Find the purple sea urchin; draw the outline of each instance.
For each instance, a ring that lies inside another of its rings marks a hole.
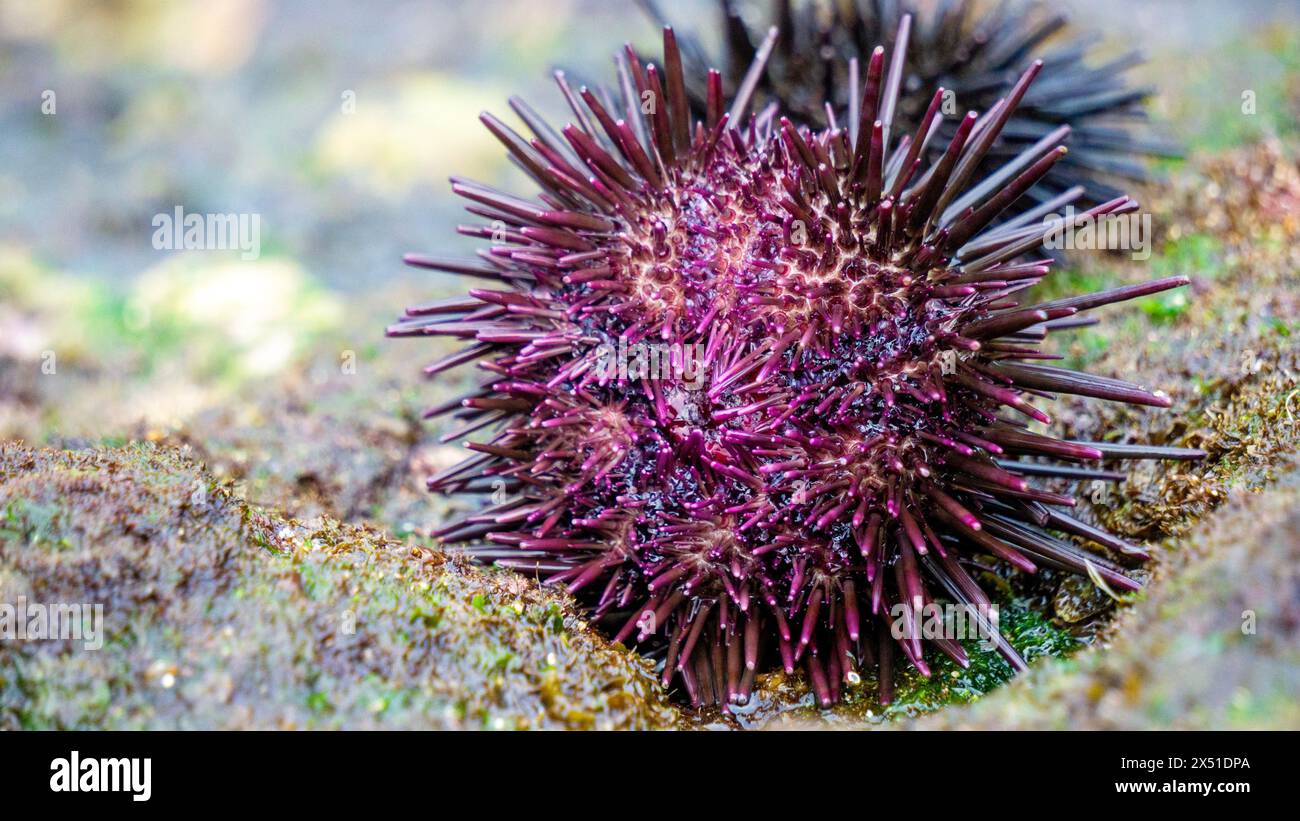
[[[1143,105],[1154,90],[1131,85],[1125,75],[1141,58],[1134,52],[1095,65],[1086,59],[1094,40],[1072,30],[1064,13],[1034,2],[984,3],[969,0],[922,3],[915,0],[770,0],[768,40],[754,34],[740,12],[745,0],[718,0],[727,65],[723,78],[737,84],[759,51],[770,49],[769,66],[755,89],[758,103],[773,101],[797,123],[815,127],[839,119],[852,125],[859,70],[879,43],[897,55],[899,40],[908,44],[896,108],[881,111],[887,137],[892,125],[902,133],[914,133],[937,87],[950,92],[956,109],[988,111],[1011,87],[1027,63],[1038,55],[1046,66],[1045,78],[1026,94],[989,153],[985,170],[993,170],[1040,140],[1061,141],[1060,128],[1068,126],[1071,152],[1022,200],[1021,209],[1036,201],[1061,207],[1066,195],[1093,197],[1092,204],[1121,195],[1112,185],[1119,179],[1144,180],[1149,174],[1140,156],[1177,156],[1178,146],[1149,132]],[[685,37],[682,46],[689,72],[709,65],[702,46]],[[944,123],[933,144],[937,152],[951,139],[955,122]],[[639,0],[653,18],[666,23],[655,0]],[[688,85],[698,112],[703,110],[704,89]],[[900,25],[909,16],[916,25]]]
[[[464,420],[448,439],[490,430],[471,457],[431,478],[429,488],[446,493],[498,492],[493,504],[437,531],[481,557],[567,585],[621,641],[632,639],[660,655],[665,686],[677,673],[697,704],[745,700],[766,656],[806,668],[820,703],[831,704],[860,667],[878,667],[881,700],[889,701],[897,654],[927,673],[927,645],[965,665],[963,646],[948,638],[892,637],[889,612],[901,602],[917,613],[938,598],[978,608],[990,601],[967,568],[968,557],[983,553],[1028,573],[1044,566],[1089,575],[1120,591],[1140,587],[1123,569],[1144,552],[1068,514],[1072,498],[1031,485],[1030,477],[1115,478],[1077,463],[1113,458],[1196,458],[1197,451],[1059,440],[1029,426],[1050,419],[1033,401],[1059,392],[1161,407],[1168,401],[1140,386],[1050,366],[1036,345],[1050,334],[1091,322],[1082,311],[1185,284],[1182,277],[1024,306],[1014,296],[1046,276],[1050,263],[1022,258],[1040,243],[1044,227],[1024,221],[986,227],[1065,155],[1059,143],[1032,147],[1011,174],[967,186],[1042,66],[1035,62],[988,113],[963,117],[936,163],[923,163],[925,137],[939,116],[937,94],[914,134],[891,145],[879,113],[894,109],[901,79],[878,49],[868,64],[856,141],[842,128],[812,132],[766,111],[748,114],[761,59],[728,107],[718,71],[708,73],[706,116],[690,117],[682,61],[672,30],[666,28],[664,68],[640,62],[630,47],[618,58],[621,95],[574,89],[556,75],[575,121],[557,132],[518,99],[511,105],[534,134],[526,139],[490,114],[481,118],[542,190],[532,201],[456,178],[452,186],[488,224],[460,229],[494,241],[475,261],[409,255],[411,265],[484,279],[468,296],[412,307],[388,332],[395,336],[451,336],[468,344],[425,369],[431,375],[473,360],[488,376],[479,388],[429,411]],[[1137,204],[1121,196],[1072,219],[1131,212]],[[994,645],[1014,666],[1024,667],[1019,654],[993,630]],[[610,364],[635,345],[637,365]],[[1060,531],[1102,548],[1083,548]]]

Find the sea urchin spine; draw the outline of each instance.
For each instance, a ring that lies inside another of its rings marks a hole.
[[[848,117],[851,134],[859,71],[874,46],[882,43],[903,61],[897,105],[881,112],[886,137],[892,123],[906,132],[914,130],[936,86],[944,85],[957,108],[987,110],[1006,92],[1028,61],[1041,56],[1049,75],[1024,97],[981,170],[991,172],[1039,140],[1049,139],[1062,125],[1071,127],[1070,154],[1010,211],[1026,210],[1038,202],[1060,208],[1064,198],[1094,197],[1093,203],[1120,195],[1113,185],[1118,179],[1147,180],[1144,156],[1178,156],[1178,146],[1152,132],[1143,105],[1155,90],[1134,85],[1126,75],[1142,58],[1131,52],[1097,64],[1088,59],[1094,38],[1073,28],[1055,3],[1019,1],[989,3],[972,0],[835,0],[774,0],[764,3],[718,0],[726,68],[724,89],[738,82],[759,52],[770,51],[769,67],[755,90],[757,101],[773,100],[794,122],[813,126]],[[688,70],[708,65],[705,49],[692,38],[683,37],[682,48]],[[752,31],[740,11],[743,6],[764,7],[773,29]],[[687,85],[694,110],[703,111],[703,86]],[[657,0],[639,0],[654,20],[666,22]],[[951,137],[953,121],[943,124],[935,142],[940,149]]]
[[[452,187],[487,224],[460,229],[494,242],[473,261],[409,256],[409,264],[484,280],[465,297],[413,307],[388,332],[395,336],[449,336],[467,345],[425,369],[431,375],[474,360],[487,377],[477,389],[428,412],[452,413],[465,424],[448,438],[487,433],[469,458],[429,479],[429,488],[446,493],[509,493],[437,533],[480,557],[567,585],[621,641],[632,639],[660,658],[665,686],[678,674],[694,703],[743,702],[773,650],[788,671],[804,666],[820,703],[831,704],[859,669],[878,668],[880,699],[888,701],[898,656],[928,674],[927,645],[967,665],[958,641],[891,635],[889,611],[901,602],[917,613],[936,598],[977,607],[990,602],[969,570],[980,553],[1026,572],[1045,567],[1092,575],[1118,591],[1139,588],[1124,566],[1145,557],[1141,550],[1068,514],[1074,499],[1031,485],[1031,477],[1111,477],[1076,464],[1108,458],[1196,458],[1196,451],[1063,441],[1030,428],[1051,421],[1035,400],[1063,393],[1163,407],[1168,400],[1140,386],[1048,365],[1037,345],[1052,333],[1089,323],[1084,311],[1184,284],[1182,277],[1025,306],[1014,297],[1047,275],[1050,262],[1023,258],[1041,242],[1044,226],[1021,221],[986,227],[1057,162],[1066,149],[1056,144],[1031,147],[1014,172],[963,191],[1042,65],[1036,62],[989,112],[962,117],[936,163],[923,166],[923,150],[939,119],[937,92],[916,133],[890,144],[880,114],[894,108],[900,84],[878,47],[869,58],[855,141],[844,127],[814,133],[777,117],[773,107],[749,115],[752,81],[727,106],[718,72],[709,72],[707,114],[701,121],[690,116],[681,59],[671,28],[664,30],[664,67],[642,63],[629,47],[618,59],[621,94],[574,89],[556,75],[575,121],[557,132],[519,99],[511,105],[534,134],[528,139],[487,113],[481,119],[542,191],[531,201],[458,178]],[[608,351],[658,346],[698,352],[701,379],[689,383],[676,369],[610,369]],[[1121,196],[1072,219],[1131,212],[1137,203]],[[1017,668],[1025,662],[995,633],[997,649]],[[1086,549],[1059,531],[1097,545]]]

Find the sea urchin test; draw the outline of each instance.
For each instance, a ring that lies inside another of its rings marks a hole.
[[[991,603],[970,567],[976,556],[1029,573],[1043,567],[1085,575],[1117,592],[1141,587],[1127,569],[1147,557],[1142,550],[1072,515],[1073,498],[1040,486],[1043,481],[1114,476],[1088,465],[1103,459],[1197,458],[1200,451],[1060,439],[1041,431],[1056,393],[1165,408],[1167,398],[1142,386],[1058,367],[1039,348],[1045,337],[1093,322],[1087,311],[1186,284],[1182,276],[1027,305],[1021,293],[1049,274],[1049,262],[1025,257],[1041,245],[1044,225],[994,221],[1066,153],[1060,144],[1033,145],[1012,173],[974,181],[975,172],[1042,66],[1035,62],[991,110],[962,117],[935,162],[926,164],[928,138],[937,132],[943,90],[937,88],[915,134],[886,139],[901,80],[878,47],[866,65],[858,123],[815,132],[793,125],[772,108],[749,112],[762,54],[732,100],[724,100],[719,72],[708,72],[707,114],[691,118],[680,54],[671,28],[664,31],[664,66],[643,63],[630,47],[618,57],[619,92],[576,89],[556,75],[574,119],[558,131],[517,98],[511,105],[533,135],[525,137],[487,113],[481,119],[541,190],[529,199],[457,178],[452,187],[484,223],[459,229],[492,242],[473,260],[408,255],[409,264],[482,281],[462,297],[411,307],[388,331],[393,336],[452,336],[465,346],[426,367],[430,375],[473,361],[485,377],[475,389],[427,412],[460,420],[445,440],[474,436],[467,459],[430,478],[429,488],[447,494],[493,494],[493,502],[436,532],[477,556],[569,588],[617,641],[632,641],[658,660],[665,686],[678,679],[693,702],[727,704],[748,700],[756,674],[776,666],[804,669],[821,705],[838,700],[845,682],[875,677],[882,702],[890,700],[894,670],[907,663],[927,675],[935,653],[969,664],[961,643],[912,630],[891,636],[891,608],[902,603],[915,615],[940,600],[981,610]],[[686,385],[669,368],[624,377],[600,363],[609,351],[641,344],[699,351],[702,380]],[[1138,204],[1123,196],[1076,215],[1075,220],[1133,212]],[[1017,669],[1024,659],[994,630],[992,644]]]

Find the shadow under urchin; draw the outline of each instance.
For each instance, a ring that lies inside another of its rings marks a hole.
[[[617,641],[632,641],[658,660],[665,687],[677,676],[693,704],[746,702],[757,672],[803,668],[821,705],[838,701],[844,684],[875,673],[880,701],[890,701],[895,668],[908,663],[925,675],[935,652],[970,663],[959,641],[921,637],[913,618],[932,602],[947,601],[981,610],[991,603],[974,573],[979,558],[1030,573],[1041,567],[1082,574],[1121,592],[1141,587],[1127,569],[1147,558],[1143,550],[1072,516],[1073,498],[1035,485],[1040,478],[1115,479],[1088,464],[1104,459],[1199,459],[1199,450],[1061,440],[1035,428],[1051,421],[1040,405],[1062,393],[1164,408],[1169,400],[1138,385],[1052,366],[1039,346],[1047,336],[1095,322],[1084,311],[1187,283],[1182,276],[1025,306],[1016,296],[1048,275],[1051,261],[1032,259],[1046,228],[1041,224],[990,224],[1066,155],[1060,144],[1030,146],[1013,173],[971,183],[1042,66],[1034,62],[990,111],[961,118],[933,162],[924,147],[941,102],[936,92],[912,135],[887,136],[881,113],[896,109],[901,59],[887,71],[882,47],[869,56],[856,128],[813,131],[778,116],[773,106],[749,113],[763,62],[757,59],[734,98],[725,99],[720,72],[708,72],[703,117],[691,116],[682,59],[672,29],[664,29],[664,67],[643,63],[630,46],[617,57],[619,90],[574,89],[556,73],[574,120],[557,132],[518,98],[510,103],[532,134],[525,137],[487,113],[481,119],[541,191],[528,199],[455,177],[452,188],[485,223],[459,229],[493,243],[470,260],[408,255],[409,264],[483,281],[465,296],[412,307],[387,331],[392,336],[451,336],[465,346],[427,366],[429,376],[472,361],[484,377],[477,388],[426,412],[460,420],[444,441],[475,435],[469,458],[429,479],[429,488],[446,494],[508,494],[434,533],[479,557],[568,587]],[[695,385],[662,373],[622,378],[601,357],[621,345],[688,345],[701,352],[702,377]],[[1072,217],[1068,223],[1134,211],[1138,203],[1121,196]],[[994,646],[1015,668],[1026,662],[994,629]],[[893,637],[890,610],[902,603],[910,631]]]
[[[817,128],[856,120],[861,63],[877,44],[898,55],[897,41],[907,42],[896,107],[882,116],[888,134],[890,121],[904,133],[915,132],[936,87],[951,92],[950,111],[986,111],[1011,88],[1026,64],[1036,58],[1044,60],[1044,76],[1025,96],[990,151],[983,172],[996,170],[1034,144],[1068,142],[1072,152],[1010,211],[1017,212],[1039,206],[1035,220],[1075,200],[1089,205],[1120,196],[1122,182],[1149,180],[1148,157],[1180,157],[1178,144],[1152,131],[1144,106],[1154,89],[1133,84],[1126,73],[1142,61],[1134,51],[1103,61],[1089,57],[1098,38],[1073,28],[1065,14],[1038,1],[984,2],[973,0],[769,0],[765,3],[717,0],[724,56],[724,90],[736,89],[748,66],[761,54],[768,64],[754,91],[757,106],[773,102],[795,122]],[[711,63],[705,47],[692,37],[681,38],[688,77],[701,76]],[[668,22],[658,0],[637,0],[660,25]],[[702,83],[686,85],[696,112],[702,113],[705,95]],[[954,122],[940,122],[935,151],[951,140]],[[748,24],[746,11],[763,11],[767,28]]]

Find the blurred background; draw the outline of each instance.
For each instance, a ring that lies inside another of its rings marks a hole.
[[[408,274],[395,263],[401,251],[456,243],[449,231],[459,207],[447,194],[446,177],[453,173],[505,183],[503,152],[475,119],[482,109],[503,112],[509,95],[518,94],[561,121],[565,115],[548,74],[559,62],[581,77],[606,80],[611,52],[626,40],[654,45],[655,30],[632,0],[479,0],[379,0],[375,2],[240,0],[3,0],[0,11],[0,240],[27,249],[62,272],[123,283],[163,262],[150,244],[150,218],[180,203],[191,212],[249,212],[262,214],[264,257],[285,257],[330,290],[363,291]],[[1242,77],[1267,78],[1268,60],[1253,35],[1300,14],[1295,0],[1157,0],[1143,3],[1067,0],[1075,23],[1103,35],[1099,50],[1140,46],[1153,61],[1145,71],[1176,82],[1218,81],[1230,90]],[[715,42],[713,2],[663,2],[670,16]],[[1199,126],[1198,112],[1181,111],[1176,87],[1159,99],[1157,114]],[[1201,116],[1235,103],[1236,94],[1195,97]],[[1185,127],[1193,147],[1217,135]],[[1227,60],[1210,60],[1235,40],[1240,50]],[[41,110],[45,91],[55,92],[56,112]]]

